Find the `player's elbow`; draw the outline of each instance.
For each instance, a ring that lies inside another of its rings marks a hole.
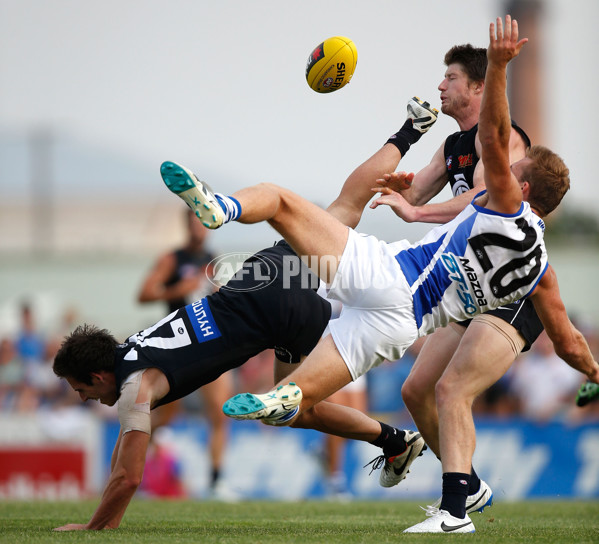
[[[140,485],[142,481],[142,476],[140,475],[135,475],[133,476],[128,476],[124,481],[124,485],[129,489],[134,492],[135,492]]]
[[[577,359],[580,355],[581,351],[578,344],[573,342],[566,342],[564,343],[554,344],[554,349],[556,354],[562,359],[567,362]]]
[[[580,357],[581,353],[584,351],[583,346],[585,342],[584,338],[580,332],[576,330],[574,330],[569,334],[551,338],[552,340],[555,353],[562,359],[567,362],[573,361]]]
[[[119,487],[125,492],[132,494],[135,492],[140,485],[142,480],[143,474],[136,471],[129,471],[122,469],[115,475],[118,482]]]

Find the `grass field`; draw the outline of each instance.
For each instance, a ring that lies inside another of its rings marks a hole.
[[[108,542],[137,544],[202,542],[207,543],[322,543],[341,544],[407,542],[432,542],[445,539],[474,539],[481,543],[558,543],[579,544],[599,542],[599,503],[578,501],[499,503],[484,512],[472,516],[477,530],[474,535],[402,535],[403,529],[424,519],[424,513],[413,502],[358,502],[346,503],[320,502],[247,502],[236,504],[192,501],[172,502],[136,500],[131,504],[119,529],[110,531],[59,533],[52,532],[52,528],[68,523],[81,523],[88,520],[98,502],[57,503],[43,502],[0,502],[0,543],[35,543]]]

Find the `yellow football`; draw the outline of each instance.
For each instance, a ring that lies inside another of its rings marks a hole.
[[[329,93],[340,89],[349,83],[354,73],[357,62],[357,49],[353,41],[346,37],[336,36],[327,39],[316,47],[309,56],[306,68],[306,79],[310,87],[315,91],[321,93]]]

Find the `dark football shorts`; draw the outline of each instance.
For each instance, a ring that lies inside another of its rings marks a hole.
[[[522,351],[527,351],[542,332],[544,328],[538,316],[530,299],[524,298],[508,305],[502,306],[496,309],[485,312],[488,315],[492,315],[499,318],[513,326],[525,339],[526,344]],[[458,324],[466,327],[470,324],[471,320],[458,322]]]

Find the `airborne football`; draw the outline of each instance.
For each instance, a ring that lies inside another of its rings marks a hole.
[[[310,87],[315,91],[321,93],[330,93],[340,89],[349,83],[354,73],[357,62],[357,49],[353,41],[346,37],[336,36],[327,39],[316,47],[309,56],[306,69],[306,79]]]

